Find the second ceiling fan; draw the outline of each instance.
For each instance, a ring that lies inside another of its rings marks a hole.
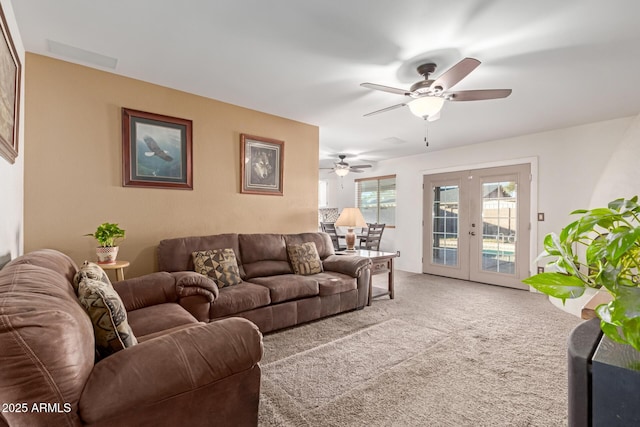
[[[346,155],[338,155],[339,159],[339,162],[334,162],[335,167],[331,168],[319,168],[322,169],[329,169],[333,173],[341,177],[346,176],[349,172],[360,173],[365,172],[361,169],[367,168],[371,168],[372,166],[367,164],[357,165],[351,165],[345,161]]]
[[[508,97],[512,93],[511,89],[468,90],[462,91],[448,91],[480,65],[480,61],[473,58],[465,58],[434,80],[429,78],[436,68],[436,63],[426,63],[417,67],[417,72],[425,78],[415,83],[407,90],[371,83],[361,83],[362,87],[405,96],[411,98],[405,102],[388,107],[365,114],[365,117],[393,110],[400,107],[409,106],[413,114],[426,120],[432,121],[439,119],[440,111],[445,101],[470,101],[496,99]]]

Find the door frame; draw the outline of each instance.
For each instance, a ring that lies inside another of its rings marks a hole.
[[[468,164],[442,168],[426,169],[419,171],[422,177],[421,182],[423,184],[425,175],[454,172],[459,172],[469,170],[508,166],[513,166],[523,164],[529,164],[531,177],[530,184],[530,194],[529,221],[531,226],[529,240],[529,275],[535,274],[536,265],[533,261],[539,252],[538,247],[538,165],[538,156],[498,161]],[[428,256],[427,251],[430,249],[424,247],[424,242],[422,242],[422,257]],[[424,235],[424,226],[426,219],[425,212],[422,212],[422,232]],[[529,287],[530,291],[534,292],[533,288]],[[422,204],[424,207],[424,199]],[[421,270],[423,264],[421,262]]]

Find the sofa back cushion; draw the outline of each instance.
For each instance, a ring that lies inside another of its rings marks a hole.
[[[177,238],[167,239],[160,241],[158,248],[158,266],[160,271],[174,272],[181,271],[195,271],[192,254],[193,252],[217,249],[225,249],[229,248],[234,251],[240,271],[241,277],[245,276],[242,268],[243,260],[240,252],[238,240],[238,235],[234,233],[226,234]]]
[[[48,425],[79,425],[77,405],[80,394],[94,365],[95,352],[93,329],[89,318],[78,302],[69,278],[75,274],[75,265],[66,255],[52,251],[45,252],[39,251],[33,255],[27,254],[8,264],[0,273],[0,402],[45,402],[49,404],[58,404],[63,410],[66,404],[70,405],[70,413],[46,413]],[[3,413],[9,425],[41,425],[42,420],[38,412],[14,413]],[[45,266],[38,265],[42,259]],[[54,269],[47,268],[54,264]]]
[[[53,249],[39,249],[41,250],[34,251],[24,256],[18,257],[10,262],[5,266],[14,265],[35,265],[43,267],[56,272],[64,276],[68,281],[72,283],[79,267],[70,257],[63,253]]]
[[[248,280],[254,277],[260,277],[286,274],[290,274],[293,272],[288,260],[286,245],[283,235],[279,234],[244,234],[238,235],[242,260],[245,273],[245,279]]]
[[[334,247],[330,237],[327,233],[317,232],[308,232],[310,233],[288,234],[284,235],[286,245],[299,244],[310,242],[316,243],[315,244],[318,254],[321,260],[323,260],[329,256],[335,254]]]

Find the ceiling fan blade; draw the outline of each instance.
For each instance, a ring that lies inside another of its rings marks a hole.
[[[486,90],[472,90],[452,92],[447,93],[447,99],[451,101],[465,101],[484,100],[504,98],[509,96],[513,91],[510,89],[490,89]]]
[[[454,86],[481,64],[479,60],[472,58],[465,58],[457,63],[443,74],[431,84],[431,88],[435,89],[440,88],[441,91],[445,91]]]
[[[358,173],[362,173],[365,171],[358,169],[350,168],[349,171],[351,172]]]
[[[383,91],[396,94],[409,96],[410,92],[406,90],[377,84],[369,83],[362,83],[360,86],[371,89],[376,90]]]
[[[365,114],[364,113],[364,117],[366,117],[385,112],[390,111],[394,109],[402,107],[408,105],[405,103],[400,103],[402,104],[398,104],[388,107],[378,110]]]
[[[351,166],[351,168],[370,168],[373,166],[371,165],[355,165]]]

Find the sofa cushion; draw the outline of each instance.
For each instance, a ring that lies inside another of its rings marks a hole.
[[[319,256],[314,242],[306,242],[301,244],[292,244],[287,246],[287,250],[292,268],[295,274],[302,275],[308,275],[320,273],[323,271],[322,262]]]
[[[96,348],[100,357],[106,357],[122,349],[135,345],[137,341],[127,321],[127,313],[119,296],[112,286],[101,281],[85,277],[78,284],[78,299],[80,303],[87,312],[93,324]]]
[[[257,278],[253,278],[251,282],[265,287],[269,290],[272,303],[277,303],[309,297],[317,296],[319,292],[318,286],[318,282],[312,278],[293,274],[281,275]]]
[[[234,251],[229,247],[224,249],[218,249],[202,251],[196,251],[192,253],[194,268],[196,272],[212,278],[216,283],[219,288],[236,285],[241,282],[240,273]]]
[[[269,291],[266,287],[247,282],[243,282],[235,286],[221,288],[218,297],[211,305],[210,312],[210,319],[228,316],[257,308],[269,305],[271,302]]]
[[[273,234],[266,233],[262,234],[240,234],[238,237],[240,249],[242,253],[243,266],[245,274],[244,280],[248,280],[255,277],[259,277],[285,274],[289,274],[293,272],[289,263],[285,241],[281,234]]]
[[[317,281],[319,286],[319,295],[322,296],[332,295],[357,289],[357,279],[345,274],[334,272],[329,272],[325,271],[325,272],[311,276],[310,277]]]
[[[169,331],[174,328],[186,325],[198,324],[198,320],[177,303],[163,303],[142,308],[128,312],[128,321],[131,328],[140,341],[148,340],[148,335],[160,333],[162,331]]]
[[[327,233],[313,232],[306,232],[308,233],[290,234],[283,235],[287,246],[294,244],[299,244],[307,242],[314,242],[318,253],[321,259],[323,260],[329,256],[335,254],[333,244],[330,237]]]

